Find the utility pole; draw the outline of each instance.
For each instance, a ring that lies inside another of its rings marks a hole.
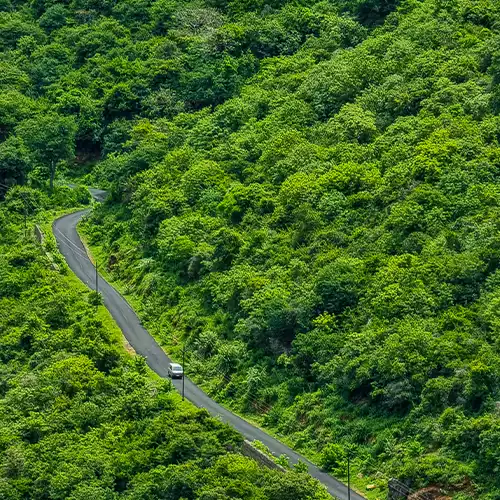
[[[50,188],[51,194],[53,191],[55,175],[55,167],[53,158],[51,162],[50,177]]]
[[[183,345],[182,356],[182,367],[183,371],[182,378],[182,399],[184,402],[185,396],[185,372],[186,374],[185,365],[185,345]]]
[[[95,276],[96,286],[96,290],[95,290],[97,294],[99,293],[98,272],[98,267],[97,258],[95,261]]]
[[[350,478],[350,465],[351,451],[352,450],[348,449],[347,456],[347,478],[348,496],[348,500],[352,499],[351,498]]]

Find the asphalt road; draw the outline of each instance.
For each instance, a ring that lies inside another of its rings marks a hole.
[[[214,416],[229,424],[241,433],[248,441],[259,440],[269,448],[275,456],[286,455],[290,458],[290,463],[295,464],[299,460],[306,463],[310,474],[324,484],[331,495],[341,500],[348,500],[347,486],[340,482],[276,439],[234,414],[215,402],[190,380],[186,376],[185,383],[185,394],[187,399],[197,406],[205,408]],[[99,275],[98,282],[99,291],[102,295],[104,304],[111,314],[126,338],[136,352],[145,357],[150,368],[162,377],[167,378],[167,369],[170,359],[155,340],[142,325],[134,311],[122,296]],[[76,228],[78,222],[88,210],[84,210],[64,216],[56,220],[53,225],[53,232],[60,250],[72,271],[91,289],[95,291],[96,283],[96,275],[95,268],[89,259]],[[91,190],[94,197],[100,200],[105,196],[104,192],[97,190]],[[353,500],[361,500],[365,498],[352,490],[350,497]],[[180,393],[182,385],[182,380],[173,380],[174,385]]]

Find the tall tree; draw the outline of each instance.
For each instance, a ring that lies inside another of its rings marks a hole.
[[[22,138],[32,157],[33,161],[49,179],[50,187],[52,191],[57,165],[60,161],[70,160],[74,157],[75,151],[75,145],[76,125],[73,117],[63,117],[55,113],[48,113],[23,121],[16,129],[17,135]]]

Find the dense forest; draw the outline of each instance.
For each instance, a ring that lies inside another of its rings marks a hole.
[[[55,256],[59,271],[24,227],[24,202],[33,191],[14,189],[0,205],[0,499],[5,500],[37,499],[110,500],[121,498],[143,500],[165,499],[222,500],[232,498],[251,500],[288,500],[292,498],[326,500],[331,497],[307,474],[291,471],[286,474],[259,467],[256,463],[238,453],[243,438],[228,426],[209,416],[207,411],[182,402],[169,381],[152,378],[143,358],[129,356],[121,347],[121,333],[101,305],[96,311],[95,292],[91,292],[70,275],[60,257]],[[54,251],[54,242],[48,238],[44,249]],[[38,213],[40,221],[48,216]]]
[[[110,190],[110,197],[82,226],[91,244],[107,258],[107,272],[143,305],[142,316],[156,336],[175,356],[183,343],[191,353],[194,375],[213,396],[257,420],[340,477],[345,473],[345,449],[354,449],[356,470],[371,477],[397,477],[416,487],[439,485],[456,497],[493,499],[500,497],[500,181],[500,4],[494,0],[256,0],[112,0],[100,1],[4,0],[0,4],[0,196],[17,183],[68,194],[59,184],[70,175]]]

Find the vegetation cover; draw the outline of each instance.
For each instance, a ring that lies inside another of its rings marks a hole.
[[[56,271],[38,244],[24,232],[23,217],[13,200],[0,204],[0,498],[7,500],[34,499],[109,500],[121,498],[134,499],[180,499],[221,500],[225,499],[286,500],[290,498],[325,500],[330,498],[321,485],[306,474],[292,471],[285,474],[259,467],[257,463],[238,454],[242,437],[228,426],[209,416],[207,411],[182,402],[169,381],[153,378],[143,358],[128,356],[120,346],[121,334],[101,305],[98,309],[92,303],[93,294],[68,273],[61,257],[56,257],[61,271]],[[45,243],[46,250],[53,250],[53,239]],[[48,215],[38,213],[38,217],[43,221]]]
[[[165,345],[185,342],[197,363],[196,371],[215,395],[250,413],[337,474],[344,474],[346,448],[355,444],[357,465],[363,473],[395,475],[416,487],[437,483],[458,497],[497,498],[500,494],[500,416],[499,272],[500,6],[495,0],[375,0],[247,2],[243,0],[94,2],[82,0],[58,3],[38,0],[31,2],[3,2],[0,17],[1,72],[0,117],[0,183],[51,181],[69,161],[76,145],[77,159],[100,158],[89,178],[110,189],[111,199],[96,211],[85,228],[92,242],[102,244],[110,271],[144,302],[144,315]]]

